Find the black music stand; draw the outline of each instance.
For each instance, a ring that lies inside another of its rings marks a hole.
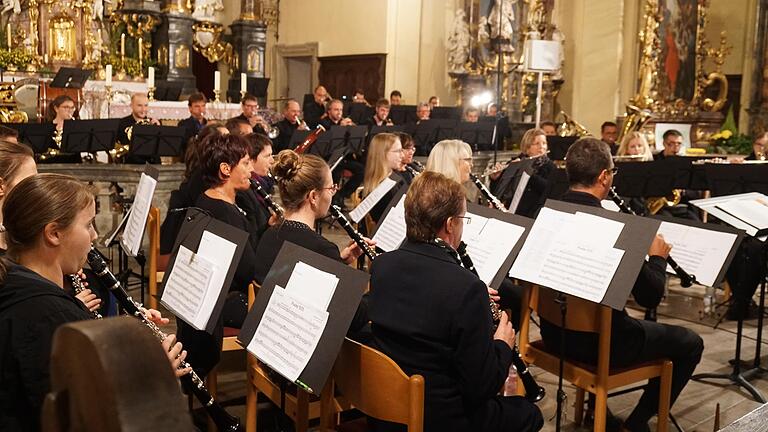
[[[50,148],[53,143],[53,136],[55,132],[55,125],[52,123],[3,123],[4,126],[14,129],[19,133],[18,141],[31,147],[35,154],[41,154],[46,152]]]
[[[558,136],[546,136],[549,152],[550,150],[549,158],[552,160],[564,160],[568,150],[570,147],[579,137],[573,136],[568,136],[564,137]]]
[[[156,84],[156,89],[154,93],[154,99],[161,101],[179,101],[180,99],[184,84],[183,82],[167,81],[163,81]]]
[[[405,128],[402,124],[390,125],[392,126],[382,125],[383,126],[372,125],[366,139],[366,143],[370,143],[370,140],[376,135],[380,133],[386,133],[403,132]]]
[[[348,126],[348,136],[347,134],[345,143],[347,148],[350,153],[360,156],[364,155],[367,151],[367,147],[365,138],[368,132],[368,126]]]
[[[416,111],[417,107],[414,105],[391,105],[390,110],[389,116],[393,123],[397,125],[403,125],[407,123],[417,122]]]
[[[268,78],[253,77],[247,76],[246,79],[247,83],[246,88],[247,93],[256,97],[259,101],[259,105],[266,105],[267,90],[270,79]],[[229,81],[227,93],[227,99],[235,103],[240,103],[241,99],[240,88],[241,90],[240,79],[240,74],[234,74]]]
[[[93,153],[100,151],[108,151],[113,149],[119,127],[120,119],[101,119],[99,120],[66,120],[64,123],[61,148],[63,153],[78,153],[82,152]]]
[[[184,127],[172,126],[146,125],[134,125],[132,133],[132,142],[128,154],[136,156],[181,156],[183,151],[183,144],[186,131]]]
[[[750,192],[759,192],[763,194],[768,194],[768,163],[754,164],[717,164],[711,163],[703,165],[709,185],[712,197],[738,194]]]
[[[371,118],[372,118],[375,112],[375,109],[363,103],[351,103],[349,106],[348,116],[355,124],[359,124],[367,122]]]
[[[495,121],[491,122],[484,121],[475,123],[465,122],[460,122],[455,132],[457,138],[465,142],[471,146],[474,151],[481,151],[494,150],[494,133],[497,129]]]
[[[447,119],[458,120],[462,118],[463,111],[462,107],[437,106],[432,108],[430,116],[431,119]]]
[[[50,84],[50,88],[68,88],[79,89],[83,88],[91,73],[91,71],[77,68],[61,67]]]
[[[649,173],[653,166],[653,162],[630,161],[626,162],[617,161],[614,166],[619,170],[614,177],[613,185],[618,195],[625,197],[645,197],[645,186],[649,179]]]
[[[293,133],[290,140],[288,148],[292,149],[296,149],[309,135],[312,132],[308,130],[300,130],[296,129]]]

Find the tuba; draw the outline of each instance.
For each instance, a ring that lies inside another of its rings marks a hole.
[[[631,132],[640,131],[652,116],[651,110],[643,109],[631,104],[627,104],[626,109],[625,118],[616,142],[621,142],[623,138]]]
[[[558,135],[563,137],[568,136],[575,136],[582,137],[587,136],[592,134],[584,126],[573,119],[564,111],[560,112],[564,119],[563,123],[558,127]]]
[[[124,131],[128,139],[128,143],[122,143],[118,141],[113,149],[109,151],[109,155],[114,162],[122,158],[127,154],[130,149],[130,143],[132,140],[132,131],[134,126],[139,125],[148,125],[152,124],[152,119],[148,118],[144,118],[139,120],[132,125],[126,127]]]

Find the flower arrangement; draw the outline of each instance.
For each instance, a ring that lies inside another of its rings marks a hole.
[[[8,70],[19,69],[23,69],[34,62],[35,57],[32,55],[27,53],[21,49],[12,49],[11,51],[5,50],[0,50],[0,68]]]
[[[735,154],[749,154],[752,150],[752,139],[749,135],[734,133],[733,131],[726,129],[713,134],[710,138],[711,142],[714,147],[716,152],[720,153]]]

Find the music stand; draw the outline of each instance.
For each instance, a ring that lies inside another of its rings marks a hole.
[[[430,116],[431,119],[450,119],[457,120],[461,119],[463,110],[462,111],[462,107],[457,107],[440,106],[432,108]]]
[[[550,150],[549,158],[552,160],[564,160],[568,150],[570,147],[579,137],[571,136],[564,137],[558,136],[546,136],[549,152]]]
[[[466,122],[460,122],[455,132],[457,138],[467,143],[472,147],[473,151],[478,151],[493,150],[493,145],[494,131],[496,128],[496,122],[491,122],[483,121],[474,123]]]
[[[367,126],[349,126],[349,133],[346,138],[345,142],[347,147],[351,153],[359,155],[363,155],[367,149],[366,142],[365,138],[368,132]]]
[[[374,108],[370,107],[363,103],[352,103],[349,107],[348,117],[356,124],[360,124],[366,122],[373,116],[375,112]]]
[[[134,125],[132,133],[132,142],[128,154],[138,156],[181,156],[183,152],[183,144],[186,131],[184,127],[172,126],[144,125]]]
[[[77,68],[61,67],[50,84],[50,87],[55,88],[70,88],[79,89],[83,88],[85,83],[88,79],[90,77],[91,71]]]
[[[290,140],[288,148],[292,149],[296,149],[309,135],[312,132],[308,130],[300,130],[296,129],[293,133]]]
[[[35,154],[41,154],[46,152],[53,143],[53,137],[55,130],[55,125],[51,123],[3,123],[4,126],[17,130],[19,134],[18,141],[32,148]]]
[[[164,81],[156,83],[156,89],[154,93],[154,99],[161,101],[179,101],[183,90],[184,83],[180,82],[168,81]]]
[[[398,125],[388,126],[384,125],[382,126],[372,125],[370,130],[367,135],[366,142],[369,143],[372,138],[376,135],[380,133],[388,133],[401,132],[405,129],[403,125]]]
[[[435,119],[431,120],[436,124],[436,132],[434,138],[434,143],[447,139],[453,139],[457,137],[456,130],[459,125],[459,121],[454,119]]]
[[[416,112],[417,107],[414,105],[393,105],[390,108],[389,118],[397,125],[401,125],[409,123],[417,121]]]
[[[626,197],[645,197],[645,186],[649,177],[649,173],[652,163],[646,162],[630,161],[632,162],[616,162],[615,165],[618,171],[614,178],[613,185],[619,196]]]
[[[100,151],[108,151],[113,149],[119,127],[120,119],[100,119],[98,120],[66,120],[64,124],[61,149],[63,153],[78,153],[82,152],[93,153]]]
[[[752,164],[711,164],[704,164],[704,170],[708,179],[709,189],[713,197],[738,194],[752,192],[757,192],[768,195],[768,163]]]

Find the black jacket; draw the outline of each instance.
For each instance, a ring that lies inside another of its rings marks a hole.
[[[314,129],[317,125],[321,123],[321,117],[326,113],[326,108],[324,104],[317,104],[313,99],[312,101],[304,105],[303,108],[304,119],[310,129]]]
[[[371,270],[369,308],[374,345],[398,364],[407,375],[420,374],[425,378],[425,431],[465,431],[482,429],[471,420],[488,402],[495,397],[505,381],[512,361],[512,349],[502,341],[494,340],[487,289],[484,283],[476,276],[456,263],[444,250],[433,244],[406,241],[400,249],[381,255],[373,262]],[[501,415],[500,411],[483,415]],[[491,425],[495,420],[484,418]]]
[[[207,119],[203,119],[202,123],[193,117],[191,116],[178,122],[177,126],[185,128],[185,133],[183,141],[184,147],[185,151],[187,146],[189,140],[198,135],[199,131],[207,124]],[[182,155],[184,155],[184,151],[182,151]]]
[[[50,388],[49,362],[54,332],[62,324],[89,319],[89,314],[81,302],[50,281],[23,266],[11,264],[4,282],[0,287],[0,431],[32,431],[40,429],[40,412],[44,397]]]
[[[292,123],[286,119],[284,119],[275,124],[275,127],[279,130],[279,134],[273,141],[274,152],[276,155],[279,151],[290,148],[291,139],[294,132],[298,129],[299,125],[298,123]]]

